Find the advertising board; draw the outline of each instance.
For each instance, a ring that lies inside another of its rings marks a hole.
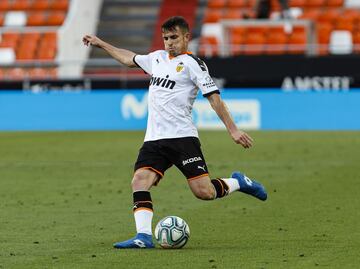
[[[142,130],[146,128],[147,116],[147,90],[102,90],[100,91],[58,92],[42,92],[38,93],[15,91],[0,91],[0,130]],[[360,91],[354,91],[292,92],[287,92],[280,89],[226,89],[221,92],[222,97],[226,103],[237,126],[243,129],[260,130],[360,130]],[[193,119],[199,129],[224,129],[224,126],[210,106],[206,98],[199,95],[194,105],[193,112]]]

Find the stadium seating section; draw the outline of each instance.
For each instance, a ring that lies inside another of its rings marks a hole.
[[[57,73],[55,60],[57,52],[57,29],[64,23],[68,9],[69,4],[69,0],[0,0],[0,34],[0,49],[9,48],[14,52],[15,59],[12,65],[18,67],[0,67],[0,79],[22,79],[26,77],[35,78],[55,78]]]
[[[301,8],[302,13],[298,19],[306,19],[314,21],[317,37],[315,41],[318,45],[318,54],[324,55],[329,53],[329,45],[331,33],[335,30],[341,30],[348,31],[352,34],[353,49],[352,53],[359,53],[360,35],[360,9],[351,8],[346,8],[343,0],[289,0],[289,4],[290,8]],[[303,27],[295,27],[291,32],[285,32],[283,27],[273,27],[267,26],[265,22],[263,27],[254,27],[250,26],[234,27],[229,30],[230,55],[265,54],[304,54],[306,50],[306,44],[308,43],[306,29]],[[216,23],[223,19],[233,19],[244,20],[255,17],[254,11],[254,7],[256,0],[209,0],[204,15],[204,23]],[[219,55],[219,40],[214,36],[203,36],[200,38],[199,55]],[[280,11],[280,7],[277,0],[271,0],[272,12]]]
[[[270,24],[265,21],[260,25],[252,25],[250,22],[227,28],[227,44],[223,44],[221,33],[216,35],[212,32],[200,35],[198,55],[203,56],[212,56],[223,55],[224,51],[229,55],[257,55],[304,54],[308,52],[309,44],[315,48],[317,53],[321,55],[326,55],[334,52],[331,45],[336,36],[346,37],[347,32],[351,45],[348,53],[360,53],[360,8],[348,8],[346,0],[289,0],[290,9],[296,8],[301,11],[296,19],[304,19],[313,21],[315,26],[314,39],[309,41],[309,29],[296,23],[290,30],[279,24]],[[0,79],[57,78],[57,31],[64,22],[69,10],[70,0],[0,0]],[[123,26],[109,30],[109,26],[116,16],[125,17],[122,21],[125,26],[132,14],[126,14],[128,9],[140,8],[141,1],[105,1],[109,6],[102,13],[104,26],[97,29],[99,34],[106,39],[115,41],[134,49],[135,44],[140,44],[147,49],[155,49],[163,46],[159,28],[164,19],[171,15],[176,14],[185,16],[195,30],[193,36],[198,36],[202,25],[217,24],[223,19],[234,19],[241,22],[249,22],[256,17],[254,9],[257,0],[211,0],[205,1],[187,0],[181,1],[171,0],[165,1],[153,0],[151,5],[145,0],[143,8],[151,10],[148,15],[142,8],[140,13],[133,18],[138,21],[142,19],[141,29],[135,26],[128,31],[123,31]],[[271,14],[279,13],[281,9],[277,0],[271,0]],[[120,8],[116,15],[106,10],[111,10],[117,5],[126,5],[124,9]],[[339,31],[346,31],[344,35],[334,35]],[[94,75],[89,68],[84,74]],[[139,33],[142,39],[137,38],[134,33]],[[154,35],[151,30],[154,26],[156,30]],[[150,43],[145,42],[143,38],[148,38]],[[124,43],[133,39],[134,43]],[[123,10],[125,14],[117,14]],[[102,50],[96,50],[97,54]]]

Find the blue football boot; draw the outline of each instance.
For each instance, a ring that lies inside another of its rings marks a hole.
[[[123,242],[118,242],[113,245],[115,249],[116,248],[120,249],[135,248],[153,248],[155,247],[153,242],[152,239],[152,235],[150,235],[143,233],[138,233],[135,237]]]
[[[267,193],[263,185],[255,181],[250,179],[246,176],[243,174],[239,172],[233,172],[231,176],[233,178],[237,179],[239,183],[240,187],[239,191],[253,196],[263,201],[267,200]]]

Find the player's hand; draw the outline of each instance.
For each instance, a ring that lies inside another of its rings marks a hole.
[[[253,139],[246,133],[242,131],[238,130],[231,134],[231,136],[235,143],[240,144],[245,148],[249,148],[251,147],[253,143]]]
[[[88,46],[90,45],[98,47],[101,47],[101,43],[104,42],[99,38],[95,36],[91,35],[85,35],[82,40],[84,44],[84,45]]]

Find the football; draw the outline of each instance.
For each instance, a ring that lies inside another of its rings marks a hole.
[[[167,216],[159,221],[156,226],[154,234],[157,241],[161,247],[166,248],[178,249],[184,247],[188,241],[190,236],[190,230],[188,225],[182,218],[175,216]]]

